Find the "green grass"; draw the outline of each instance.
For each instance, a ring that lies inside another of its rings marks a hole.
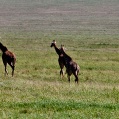
[[[97,0],[83,0],[85,1],[77,0],[54,0],[48,1],[36,0],[29,2],[28,0],[24,1],[18,1],[14,0],[10,1],[6,0],[0,0],[0,13],[1,17],[0,28],[0,42],[7,46],[9,50],[14,52],[17,58],[14,78],[11,75],[11,70],[8,65],[9,76],[4,76],[4,67],[1,58],[0,61],[0,119],[71,119],[118,119],[119,115],[119,49],[118,20],[119,18],[118,13],[119,9],[117,0],[112,1],[104,0],[100,2]],[[71,77],[71,84],[68,83],[66,73],[63,79],[60,78],[59,72],[58,57],[53,48],[49,47],[53,39],[57,40],[57,45],[59,48],[62,43],[66,47],[66,51],[79,65],[81,69],[79,76],[79,85],[75,84],[73,75]]]
[[[19,81],[14,79],[10,79],[12,80],[4,80],[1,85],[1,100],[0,104],[1,108],[1,117],[6,118],[26,118],[24,117],[31,118],[83,118],[103,118],[107,117],[108,118],[114,116],[114,118],[118,117],[118,112],[119,108],[118,101],[119,94],[118,92],[118,88],[114,87],[112,89],[112,85],[106,84],[107,85],[96,83],[81,83],[80,86],[75,86],[74,84],[70,84],[70,85],[65,82],[53,82],[55,81],[50,82],[37,80],[29,80],[19,79]]]

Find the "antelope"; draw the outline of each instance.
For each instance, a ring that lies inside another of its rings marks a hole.
[[[6,46],[4,46],[0,41],[0,48],[2,52],[2,59],[5,69],[5,75],[8,74],[7,69],[7,62],[9,64],[12,69],[12,75],[13,77],[14,73],[16,58],[15,55],[10,51],[8,50]]]
[[[62,54],[61,53],[60,49],[56,46],[56,41],[54,39],[51,44],[51,47],[54,47],[55,50],[58,55],[59,56],[58,61],[60,68],[60,75],[62,78],[63,74],[63,70],[65,62]]]
[[[70,56],[66,54],[64,50],[64,46],[62,44],[60,49],[61,53],[62,54],[65,61],[66,72],[68,77],[68,81],[70,82],[70,76],[73,74],[75,77],[75,81],[77,84],[79,80],[78,75],[80,69],[79,65],[75,62],[73,60]]]

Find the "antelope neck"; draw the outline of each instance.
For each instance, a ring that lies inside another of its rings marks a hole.
[[[61,53],[59,49],[58,49],[56,45],[54,45],[55,50],[58,55],[62,54]]]

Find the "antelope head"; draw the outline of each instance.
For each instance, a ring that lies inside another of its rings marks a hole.
[[[51,44],[51,48],[52,47],[56,45],[56,41],[54,39]]]

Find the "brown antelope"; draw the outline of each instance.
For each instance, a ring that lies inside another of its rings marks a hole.
[[[0,44],[0,48],[2,52],[2,59],[5,69],[5,75],[8,74],[6,67],[7,69],[7,62],[9,64],[12,69],[12,77],[14,75],[14,71],[15,67],[16,58],[14,54],[8,50],[6,46],[4,46],[1,42]]]
[[[60,76],[63,76],[63,70],[65,62],[64,61],[63,55],[61,55],[61,51],[60,50],[56,45],[56,41],[54,39],[51,44],[51,47],[55,47],[54,48],[59,57],[58,60],[59,65],[61,70],[60,71]]]
[[[79,80],[78,75],[80,68],[77,63],[73,61],[71,57],[66,54],[64,50],[64,46],[62,45],[61,44],[61,49],[60,50],[63,55],[63,57],[65,61],[66,72],[68,76],[68,80],[70,83],[70,77],[72,74],[72,72],[75,77],[75,82],[79,83],[78,82]]]

